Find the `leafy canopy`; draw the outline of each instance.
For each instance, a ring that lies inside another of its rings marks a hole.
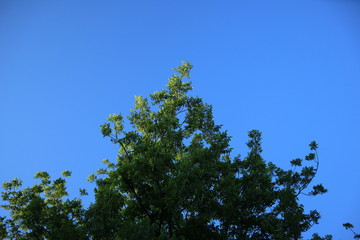
[[[11,219],[1,218],[0,237],[14,239],[188,239],[300,239],[302,234],[320,221],[320,214],[315,210],[305,213],[303,205],[299,203],[299,195],[304,194],[314,196],[328,191],[320,184],[313,186],[311,190],[307,190],[312,182],[318,170],[319,162],[316,152],[318,146],[316,142],[310,142],[310,153],[302,159],[298,158],[291,161],[292,170],[284,170],[262,159],[261,132],[254,130],[249,132],[248,153],[245,158],[231,157],[230,138],[221,126],[214,122],[211,105],[204,103],[202,99],[188,94],[192,89],[192,83],[184,80],[190,77],[191,64],[186,62],[174,69],[175,73],[169,80],[165,90],[153,92],[148,99],[141,96],[135,97],[135,105],[127,119],[132,127],[126,131],[124,124],[124,117],[120,114],[111,114],[101,128],[102,135],[119,146],[119,153],[115,163],[104,160],[105,167],[89,177],[89,181],[95,182],[95,201],[86,209],[82,206],[81,199],[68,200],[65,179],[61,178],[51,181],[49,174],[45,172],[36,173],[35,177],[41,180],[40,184],[22,190],[22,181],[17,179],[3,184],[2,200],[6,202],[2,207],[9,211]],[[331,236],[320,237],[315,233],[313,239],[331,239]],[[69,177],[72,173],[65,171],[63,177]],[[82,189],[80,195],[87,195],[86,190]]]

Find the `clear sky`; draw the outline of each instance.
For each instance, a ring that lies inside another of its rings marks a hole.
[[[263,132],[264,158],[284,168],[290,168],[289,160],[307,155],[310,141],[315,140],[319,143],[320,169],[314,182],[323,183],[330,193],[314,198],[301,198],[307,209],[317,209],[323,215],[319,225],[313,228],[306,236],[310,236],[315,231],[321,234],[333,234],[335,239],[351,239],[353,234],[343,229],[342,223],[350,221],[360,233],[360,174],[360,127],[360,2],[355,0],[249,1],[231,1],[191,0],[173,1],[160,0],[104,1],[81,0],[47,1],[11,1],[1,0],[0,8],[0,183],[17,177],[23,179],[26,186],[34,183],[33,176],[36,171],[48,171],[54,178],[67,168],[74,173],[68,185],[75,198],[79,187],[93,188],[86,180],[87,176],[102,166],[101,159],[115,160],[117,149],[108,140],[102,138],[99,127],[110,113],[128,114],[133,105],[134,95],[146,95],[164,88],[173,68],[186,59],[193,64],[192,79],[195,88],[192,94],[200,96],[208,103],[213,105],[216,122],[223,125],[233,138],[234,153],[246,154],[247,131],[257,128]]]

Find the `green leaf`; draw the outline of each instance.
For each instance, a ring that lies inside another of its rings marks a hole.
[[[314,141],[312,141],[309,145],[311,150],[316,150],[318,148],[318,144]]]
[[[292,166],[301,166],[302,164],[302,160],[300,158],[296,158],[296,159],[291,160],[291,162],[290,162]]]
[[[67,170],[61,173],[62,175],[62,176],[66,177],[70,177],[71,175],[71,171]]]
[[[105,123],[101,125],[100,124],[101,130],[101,132],[104,137],[109,136],[110,136],[110,135],[112,132],[111,128],[109,123]]]
[[[354,228],[354,226],[350,223],[344,223],[343,225],[345,228],[346,229]]]

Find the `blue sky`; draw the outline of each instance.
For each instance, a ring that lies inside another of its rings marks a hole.
[[[247,131],[257,128],[263,132],[264,159],[289,169],[289,160],[308,154],[308,142],[315,140],[319,143],[320,169],[315,181],[323,183],[329,190],[328,194],[314,198],[301,198],[307,209],[317,209],[323,215],[319,225],[313,228],[306,236],[316,232],[334,235],[334,239],[351,239],[352,234],[343,229],[342,222],[351,221],[360,232],[359,206],[360,134],[360,98],[360,2],[353,0],[253,1],[163,1],[0,1],[0,8],[0,183],[17,177],[23,179],[26,186],[35,183],[32,177],[36,171],[47,171],[57,178],[62,170],[70,169],[74,176],[68,181],[73,198],[79,187],[93,188],[86,180],[87,176],[102,166],[101,159],[115,160],[117,149],[108,140],[102,138],[99,127],[110,113],[128,114],[133,105],[134,95],[148,95],[154,91],[163,89],[172,73],[172,69],[186,59],[193,64],[192,79],[195,88],[192,94],[200,96],[208,103],[213,105],[215,118],[233,136],[232,145],[235,153],[246,155]]]

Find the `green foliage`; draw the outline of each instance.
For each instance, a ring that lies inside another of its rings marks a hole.
[[[62,176],[66,177],[70,177],[71,175],[71,171],[65,170],[67,171],[65,171],[61,173],[62,175]]]
[[[352,231],[354,235],[354,239],[360,239],[360,234],[357,233],[353,230],[354,226],[350,223],[344,223],[343,226],[344,228],[351,231],[351,233]]]
[[[201,98],[189,95],[192,85],[184,79],[190,77],[191,64],[186,62],[174,69],[176,73],[169,79],[166,89],[152,93],[149,99],[141,96],[135,96],[135,106],[127,118],[132,128],[125,131],[124,120],[121,114],[111,114],[101,128],[102,135],[119,146],[119,154],[114,164],[107,159],[102,160],[105,166],[87,179],[95,184],[95,201],[85,211],[79,199],[68,200],[64,179],[60,178],[52,181],[48,173],[40,172],[35,175],[42,183],[21,190],[22,182],[18,179],[3,184],[4,191],[1,196],[7,204],[1,206],[10,212],[11,219],[1,218],[0,235],[13,239],[182,239],[300,239],[302,234],[320,221],[320,214],[314,210],[307,213],[299,202],[299,194],[314,196],[328,191],[320,184],[314,186],[310,192],[306,192],[318,170],[319,162],[316,151],[318,146],[316,142],[310,142],[310,152],[305,158],[305,167],[302,159],[298,158],[291,161],[294,170],[284,170],[271,163],[264,160],[261,155],[261,132],[256,130],[249,131],[248,152],[246,158],[231,157],[230,136],[213,120],[212,107],[204,102]],[[321,237],[315,234],[312,239],[331,239],[330,236]],[[72,172],[64,171],[62,176],[69,177]],[[86,189],[80,189],[80,195],[87,195]]]
[[[64,239],[68,238],[77,239],[86,239],[86,235],[82,227],[84,223],[84,211],[80,199],[68,200],[63,200],[68,194],[65,187],[66,183],[65,179],[59,178],[52,181],[48,172],[37,172],[34,177],[41,180],[41,184],[35,184],[34,186],[22,189],[22,182],[18,179],[3,183],[4,192],[2,192],[2,200],[8,203],[0,206],[9,211],[11,219],[1,218],[0,233],[1,239],[6,237],[10,239]],[[64,171],[63,176],[67,177],[71,174],[69,171]]]
[[[334,238],[330,235],[325,235],[324,237],[320,237],[316,232],[315,235],[314,233],[311,240],[331,240]]]

